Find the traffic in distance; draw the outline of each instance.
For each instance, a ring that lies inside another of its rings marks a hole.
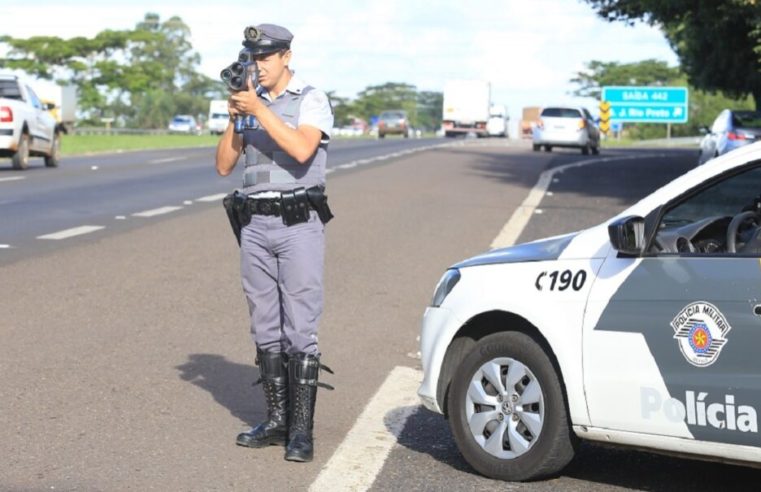
[[[761,141],[717,158],[684,174],[602,224],[582,231],[492,251],[455,264],[442,275],[422,322],[421,345],[424,379],[418,391],[426,407],[446,416],[460,451],[471,466],[488,477],[512,481],[531,480],[555,475],[572,459],[579,440],[598,441],[708,459],[744,463],[761,463],[761,439],[758,432],[758,411],[761,407],[761,364],[755,350],[761,343],[761,305],[757,299],[761,279]]]

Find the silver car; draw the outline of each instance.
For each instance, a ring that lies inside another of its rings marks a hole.
[[[581,107],[562,107],[555,106],[543,108],[540,118],[533,131],[533,150],[538,151],[543,147],[545,151],[550,152],[553,147],[562,147],[579,148],[582,154],[587,155],[590,151],[594,154],[599,154],[600,138],[599,131],[595,125],[594,119],[586,109]]]
[[[194,117],[189,115],[175,115],[171,121],[168,127],[169,134],[170,133],[201,135],[202,131],[201,125],[197,123]]]
[[[699,164],[702,164],[713,158],[761,139],[761,111],[736,111],[725,108],[714,121],[710,129],[703,129],[705,135],[700,144]]]

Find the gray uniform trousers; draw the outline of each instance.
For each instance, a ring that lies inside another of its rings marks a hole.
[[[319,354],[317,334],[319,320],[323,307],[323,272],[325,241],[324,236],[324,226],[315,212],[311,210],[309,222],[285,226],[279,216],[253,215],[250,223],[242,229],[240,253],[242,285],[247,299],[251,321],[251,332],[258,348],[264,351],[295,353]]]

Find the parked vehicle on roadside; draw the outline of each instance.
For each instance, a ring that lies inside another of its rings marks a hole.
[[[702,164],[713,158],[749,144],[761,139],[761,111],[752,111],[724,109],[717,117],[710,128],[703,128],[704,136],[700,143],[698,164]]]
[[[586,155],[591,152],[598,155],[600,144],[600,134],[591,115],[585,108],[577,107],[552,106],[542,109],[539,120],[533,130],[533,150],[538,151],[543,147],[545,151],[550,152],[553,147],[567,147],[580,149],[582,154]]]
[[[409,119],[406,111],[402,110],[390,110],[388,111],[384,111],[379,115],[378,124],[378,138],[385,138],[386,135],[401,135],[405,138],[409,138]]]
[[[14,169],[27,169],[31,157],[39,156],[44,158],[46,167],[58,167],[60,160],[60,134],[57,130],[57,123],[48,111],[53,108],[43,104],[30,86],[14,75],[0,75],[0,157],[10,157]]]
[[[453,265],[443,275],[423,316],[420,345],[424,376],[418,392],[427,409],[446,415],[456,444],[468,463],[487,477],[512,481],[532,480],[554,476],[573,458],[579,439],[640,448],[668,454],[757,466],[761,463],[761,436],[758,417],[761,410],[761,360],[757,355],[761,342],[759,288],[761,277],[761,141],[719,157],[684,174],[604,223],[581,231],[491,251]]]
[[[180,134],[184,134],[201,135],[202,131],[201,125],[197,123],[196,119],[192,116],[188,115],[175,115],[168,126],[169,133]]]

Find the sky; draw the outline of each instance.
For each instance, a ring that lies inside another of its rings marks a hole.
[[[491,82],[492,102],[506,105],[514,126],[520,118],[522,107],[556,104],[580,104],[597,114],[596,101],[572,97],[570,93],[578,86],[568,81],[591,60],[633,62],[653,58],[677,66],[678,59],[659,30],[646,24],[609,23],[598,17],[588,4],[579,0],[377,0],[308,0],[221,0],[200,2],[191,0],[116,1],[102,0],[0,0],[0,33],[16,37],[52,35],[66,39],[77,36],[91,37],[105,29],[132,29],[149,12],[157,13],[162,21],[178,15],[191,29],[193,49],[201,55],[200,72],[217,79],[219,71],[237,58],[244,26],[271,22],[285,26],[294,33],[291,67],[309,84],[339,96],[353,98],[366,87],[395,81],[415,85],[418,90],[441,91],[448,79],[482,79]]]

